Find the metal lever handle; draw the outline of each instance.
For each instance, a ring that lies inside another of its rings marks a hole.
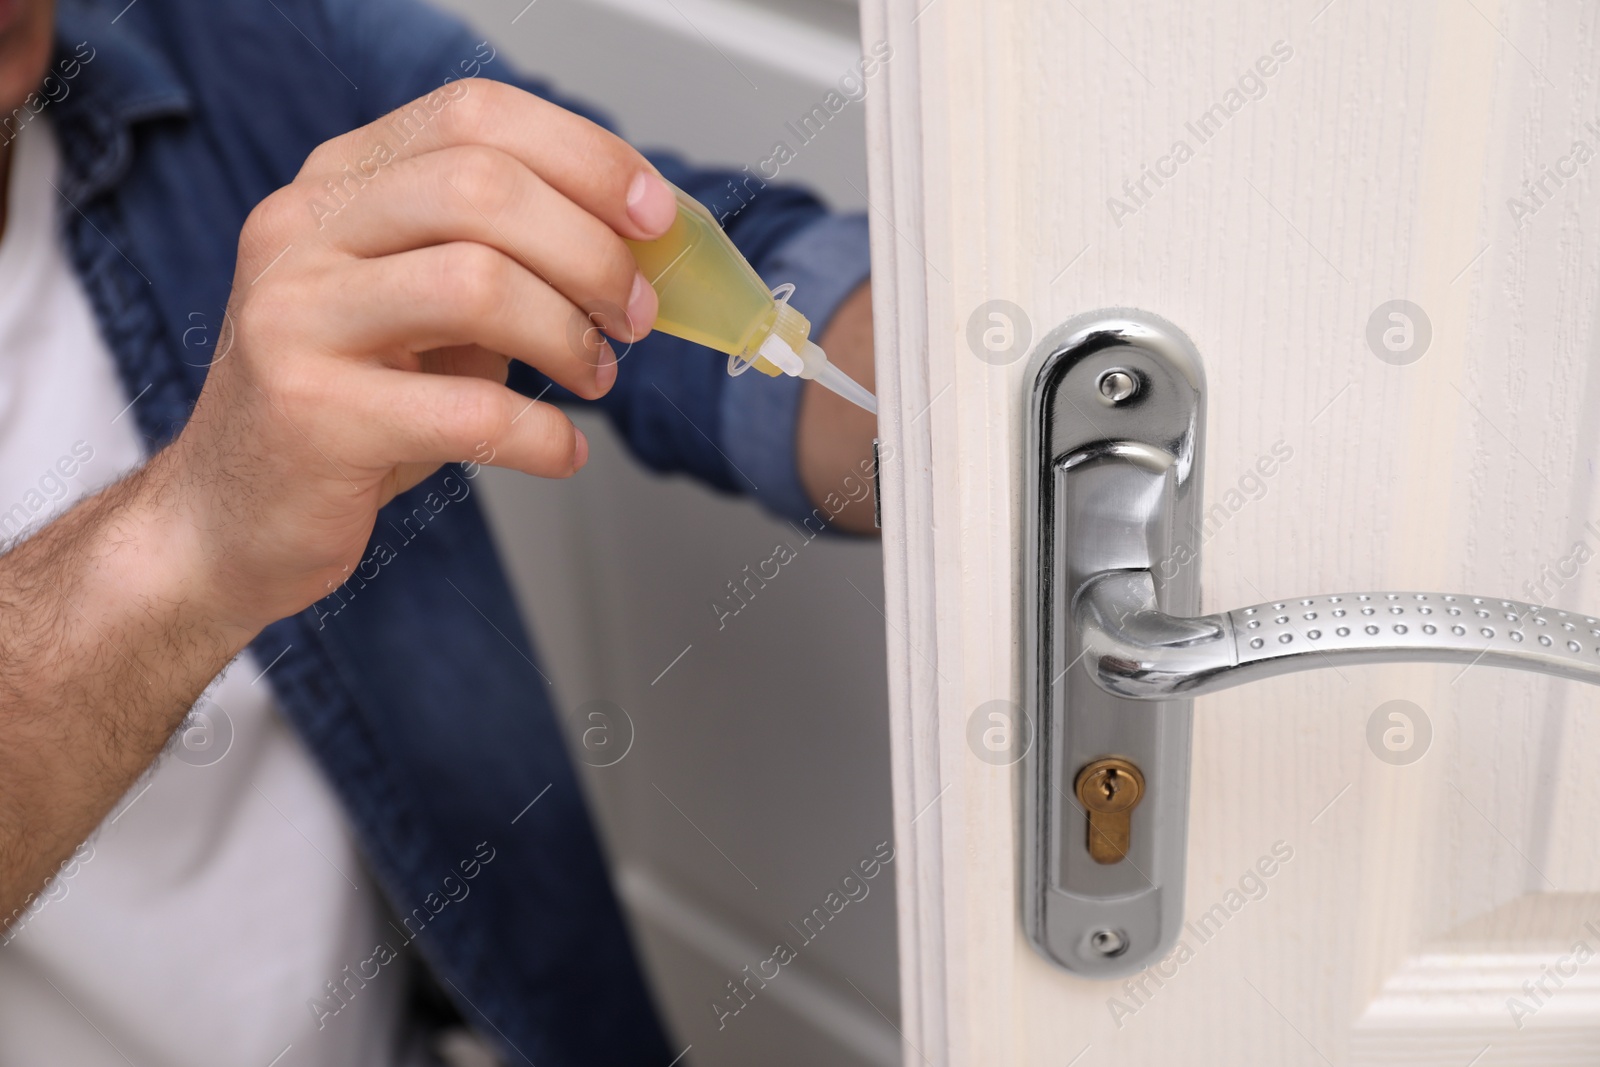
[[[1188,617],[1170,615],[1157,608],[1156,586],[1149,570],[1105,572],[1090,579],[1079,593],[1075,613],[1086,664],[1098,686],[1125,699],[1156,700],[1195,696],[1286,673],[1344,665],[1428,661],[1510,668],[1600,684],[1600,620],[1518,601],[1469,595],[1398,592],[1352,593],[1278,601],[1212,615]]]

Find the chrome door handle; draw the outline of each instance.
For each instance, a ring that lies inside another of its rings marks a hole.
[[[1078,317],[1045,338],[1030,365],[1025,454],[1023,585],[1024,711],[1037,727],[1025,757],[1022,871],[1023,925],[1044,956],[1081,976],[1110,978],[1146,967],[1172,946],[1181,925],[1187,825],[1191,698],[1282,673],[1351,664],[1438,661],[1518,669],[1600,684],[1600,621],[1497,597],[1405,592],[1355,593],[1281,600],[1217,614],[1198,615],[1201,476],[1205,430],[1204,377],[1195,347],[1175,326],[1145,312],[1116,309]]]
[[[1154,576],[1143,570],[1107,572],[1090,579],[1078,595],[1075,617],[1090,674],[1105,691],[1132,700],[1161,700],[1180,694],[1192,697],[1283,674],[1346,665],[1427,661],[1516,669],[1600,684],[1600,620],[1512,600],[1468,595],[1389,592],[1352,593],[1277,601],[1205,616],[1179,618],[1157,607]]]

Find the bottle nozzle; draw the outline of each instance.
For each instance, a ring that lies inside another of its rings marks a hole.
[[[816,381],[829,390],[873,414],[877,415],[877,405],[874,395],[829,361],[821,347],[806,339],[802,344],[801,351],[797,353],[777,334],[773,332],[761,345],[759,356],[788,375]]]
[[[808,347],[816,349],[819,358],[814,374],[806,375],[836,394],[850,401],[872,414],[876,416],[878,410],[875,396],[836,366],[827,361],[820,348],[808,341]]]

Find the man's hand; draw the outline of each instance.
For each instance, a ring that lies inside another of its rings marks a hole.
[[[315,150],[293,184],[265,199],[244,225],[228,319],[196,410],[177,440],[131,477],[86,501],[0,559],[0,929],[5,927],[152,760],[204,687],[268,623],[308,607],[344,580],[363,552],[380,506],[448,461],[487,462],[549,477],[567,477],[585,462],[587,443],[563,414],[504,387],[508,359],[522,359],[581,396],[601,397],[616,379],[615,357],[600,331],[629,342],[650,330],[657,302],[622,240],[659,237],[676,217],[673,193],[636,151],[598,126],[519,90],[492,82],[464,81]]]
[[[628,343],[649,332],[657,300],[622,239],[659,237],[676,217],[673,192],[634,148],[586,120],[508,85],[466,80],[315,150],[293,183],[262,201],[244,226],[225,336],[193,417],[163,461],[171,469],[179,502],[218,565],[217,586],[234,622],[256,627],[304,608],[341,583],[364,550],[379,507],[447,462],[475,460],[547,477],[566,477],[584,464],[588,445],[566,416],[551,404],[529,401],[504,386],[509,358],[528,362],[580,397],[605,395],[616,378],[616,359],[600,330]]]

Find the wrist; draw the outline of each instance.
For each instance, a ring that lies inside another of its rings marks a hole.
[[[272,619],[253,609],[252,601],[230,586],[227,547],[208,534],[178,472],[171,448],[157,454],[143,467],[104,494],[98,540],[93,553],[95,581],[103,584],[115,603],[142,603],[153,616],[170,615],[169,624],[182,628],[186,639],[198,640],[231,657],[246,646]]]

